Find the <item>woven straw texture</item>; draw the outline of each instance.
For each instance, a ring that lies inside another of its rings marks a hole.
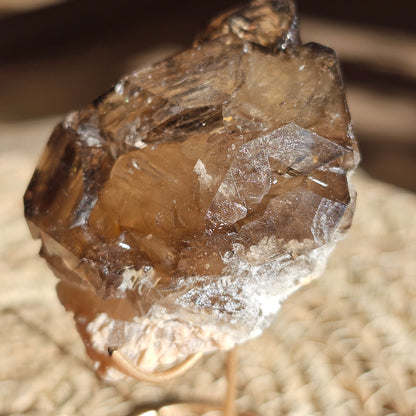
[[[353,226],[347,238],[339,244],[323,277],[303,288],[286,302],[274,324],[260,337],[239,347],[238,394],[237,406],[241,410],[255,410],[260,416],[294,415],[416,415],[416,196],[412,194],[373,180],[359,172],[354,181],[359,195],[357,211]],[[224,368],[225,353],[217,353],[207,356],[179,380],[162,385],[151,385],[130,380],[111,385],[97,379],[84,352],[82,343],[75,330],[71,315],[65,312],[55,296],[56,280],[43,261],[37,255],[40,241],[32,241],[22,215],[22,196],[35,164],[36,155],[10,150],[0,155],[0,273],[2,285],[0,295],[0,415],[77,415],[100,416],[108,415],[133,416],[150,404],[183,400],[221,401],[225,387]]]

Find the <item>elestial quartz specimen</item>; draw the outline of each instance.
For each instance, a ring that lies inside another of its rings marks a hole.
[[[359,159],[336,57],[332,50],[314,43],[300,44],[293,3],[288,0],[256,1],[243,8],[226,13],[213,21],[191,48],[156,65],[128,74],[114,88],[87,108],[70,115],[54,130],[25,195],[25,214],[34,237],[42,238],[41,254],[60,280],[57,290],[62,304],[74,313],[77,327],[99,374],[113,380],[123,375],[107,353],[116,348],[125,358],[149,373],[174,364],[196,353],[229,348],[259,334],[270,323],[285,298],[303,284],[320,274],[334,245],[350,226],[354,207],[354,193],[348,179]]]

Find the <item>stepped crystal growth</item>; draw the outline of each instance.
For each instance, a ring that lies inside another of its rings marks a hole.
[[[62,303],[75,314],[76,325],[99,374],[114,379],[121,376],[108,353],[108,347],[115,347],[134,363],[141,357],[140,368],[150,372],[179,361],[195,353],[229,348],[261,333],[275,315],[284,299],[301,285],[320,274],[334,245],[350,226],[354,207],[354,193],[347,179],[359,160],[335,53],[315,43],[300,44],[293,4],[288,0],[256,1],[218,17],[189,49],[158,64],[125,76],[112,90],[85,109],[70,115],[55,128],[25,195],[25,214],[34,237],[42,238],[41,254],[60,280],[57,290]]]

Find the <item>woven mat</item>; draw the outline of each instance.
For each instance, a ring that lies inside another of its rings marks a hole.
[[[415,415],[416,408],[416,196],[373,180],[360,173],[354,177],[359,199],[355,222],[347,238],[339,244],[323,277],[298,292],[287,301],[271,328],[260,337],[239,348],[238,393],[237,405],[240,410],[256,410],[261,416],[295,415]],[[34,167],[36,155],[12,150],[0,154],[0,271],[1,281],[0,308],[0,415],[101,415],[135,415],[143,408],[155,402],[183,400],[221,400],[225,385],[223,370],[225,354],[217,353],[207,356],[184,376],[177,380],[160,386],[128,381],[111,385],[97,379],[85,354],[71,317],[57,301],[54,287],[57,281],[38,255],[39,242],[31,240],[22,215],[22,195]]]

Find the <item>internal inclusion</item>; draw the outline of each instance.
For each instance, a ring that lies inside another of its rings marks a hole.
[[[25,214],[33,235],[42,239],[41,254],[61,281],[58,286],[59,299],[74,314],[77,326],[98,373],[110,379],[122,376],[107,348],[117,348],[116,356],[139,363],[138,371],[159,373],[160,368],[175,366],[200,352],[229,348],[263,332],[289,294],[321,273],[334,245],[350,226],[354,209],[355,193],[348,180],[359,159],[335,53],[322,45],[300,43],[293,3],[285,0],[258,1],[218,17],[189,49],[148,68],[127,75],[89,107],[69,115],[53,132],[25,195]]]

